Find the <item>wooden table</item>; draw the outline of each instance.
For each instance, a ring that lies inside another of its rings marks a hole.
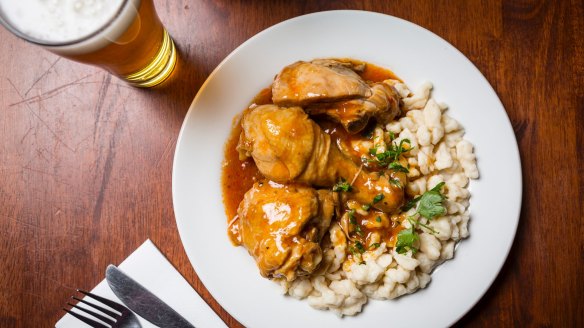
[[[295,16],[330,9],[361,9],[382,12],[409,20],[432,31],[453,44],[477,66],[495,88],[513,124],[521,152],[524,184],[523,207],[515,243],[501,273],[485,296],[457,325],[489,327],[493,326],[584,327],[583,237],[584,149],[584,10],[582,1],[349,1],[159,1],[155,1],[160,15],[179,48],[181,60],[177,74],[164,87],[153,90],[136,90],[101,70],[63,59],[24,42],[0,28],[0,140],[0,327],[50,327],[63,315],[61,308],[77,288],[90,289],[103,279],[106,264],[121,262],[147,238],[151,239],[229,326],[240,326],[210,296],[198,279],[183,250],[174,220],[171,193],[172,160],[178,133],[187,110],[199,87],[218,63],[243,41],[269,26]]]

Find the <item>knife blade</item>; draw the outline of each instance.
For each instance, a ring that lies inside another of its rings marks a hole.
[[[179,328],[195,328],[191,324],[173,309],[144,287],[113,265],[109,265],[106,270],[106,280],[114,293],[125,305],[138,315],[152,323],[160,327]]]

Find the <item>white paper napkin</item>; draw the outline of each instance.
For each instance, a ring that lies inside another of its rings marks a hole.
[[[123,271],[150,291],[180,314],[197,328],[216,327],[226,327],[225,324],[160,252],[148,238],[143,244],[118,266]],[[114,294],[104,279],[90,292],[123,304]],[[56,323],[55,328],[67,328],[90,327],[67,313],[63,318]],[[139,317],[143,328],[156,326]],[[91,303],[96,301],[87,298]],[[82,312],[75,309],[76,312]]]

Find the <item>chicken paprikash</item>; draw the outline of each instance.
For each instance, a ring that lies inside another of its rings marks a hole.
[[[400,256],[416,261],[427,252],[427,243],[446,243],[454,239],[451,234],[440,240],[440,227],[433,228],[447,213],[448,195],[455,187],[445,184],[445,177],[450,178],[462,171],[463,161],[441,167],[439,162],[426,164],[447,152],[455,154],[462,137],[460,125],[445,132],[440,107],[427,96],[420,102],[390,70],[352,59],[317,59],[310,61],[298,61],[283,68],[275,77],[271,87],[261,91],[241,114],[226,145],[222,184],[230,239],[236,245],[245,247],[255,260],[261,275],[280,282],[289,294],[300,298],[323,297],[324,290],[331,290],[338,300],[311,302],[314,307],[335,309],[342,314],[356,314],[368,297],[393,298],[406,292],[390,289],[387,296],[374,294],[384,285],[383,275],[394,270],[406,268],[408,264],[400,263]],[[426,117],[427,126],[416,126],[416,136],[407,126],[415,115]],[[434,144],[442,153],[431,157],[421,151],[434,150]],[[422,285],[427,269],[417,279],[419,289]],[[367,269],[367,280],[359,279],[359,273]],[[428,144],[423,139],[424,128],[430,135]],[[431,254],[433,263],[437,263],[441,254]],[[475,166],[471,147],[472,162],[467,167]],[[469,206],[463,203],[462,212]]]
[[[241,161],[251,158],[259,172],[259,178],[242,199],[231,227],[233,240],[246,248],[255,259],[262,275],[268,277],[285,277],[291,281],[298,275],[308,275],[318,268],[322,257],[319,244],[331,224],[341,224],[340,219],[347,209],[343,203],[352,200],[365,204],[371,204],[373,214],[385,217],[395,214],[404,201],[405,173],[398,170],[371,170],[338,147],[337,142],[346,142],[348,136],[368,142],[372,137],[360,133],[369,125],[386,124],[399,113],[399,99],[390,82],[368,82],[359,74],[365,71],[366,64],[352,61],[322,59],[309,62],[297,62],[284,68],[275,79],[271,89],[271,101],[266,104],[253,103],[243,114],[240,124],[241,130],[236,148]],[[360,231],[364,246],[372,236],[362,234],[367,227],[355,224],[353,229],[344,224],[348,236]],[[328,133],[337,123],[346,133],[332,136]],[[387,78],[394,77],[391,72],[377,68],[379,74]],[[344,192],[332,187],[343,182],[350,191]],[[338,213],[333,221],[333,212]]]

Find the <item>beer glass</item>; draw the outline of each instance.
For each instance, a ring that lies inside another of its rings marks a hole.
[[[29,42],[39,45],[52,52],[75,61],[99,66],[120,77],[132,85],[139,87],[152,87],[159,84],[170,76],[176,64],[177,56],[173,41],[162,24],[155,10],[152,0],[0,0],[0,23],[17,36]]]

